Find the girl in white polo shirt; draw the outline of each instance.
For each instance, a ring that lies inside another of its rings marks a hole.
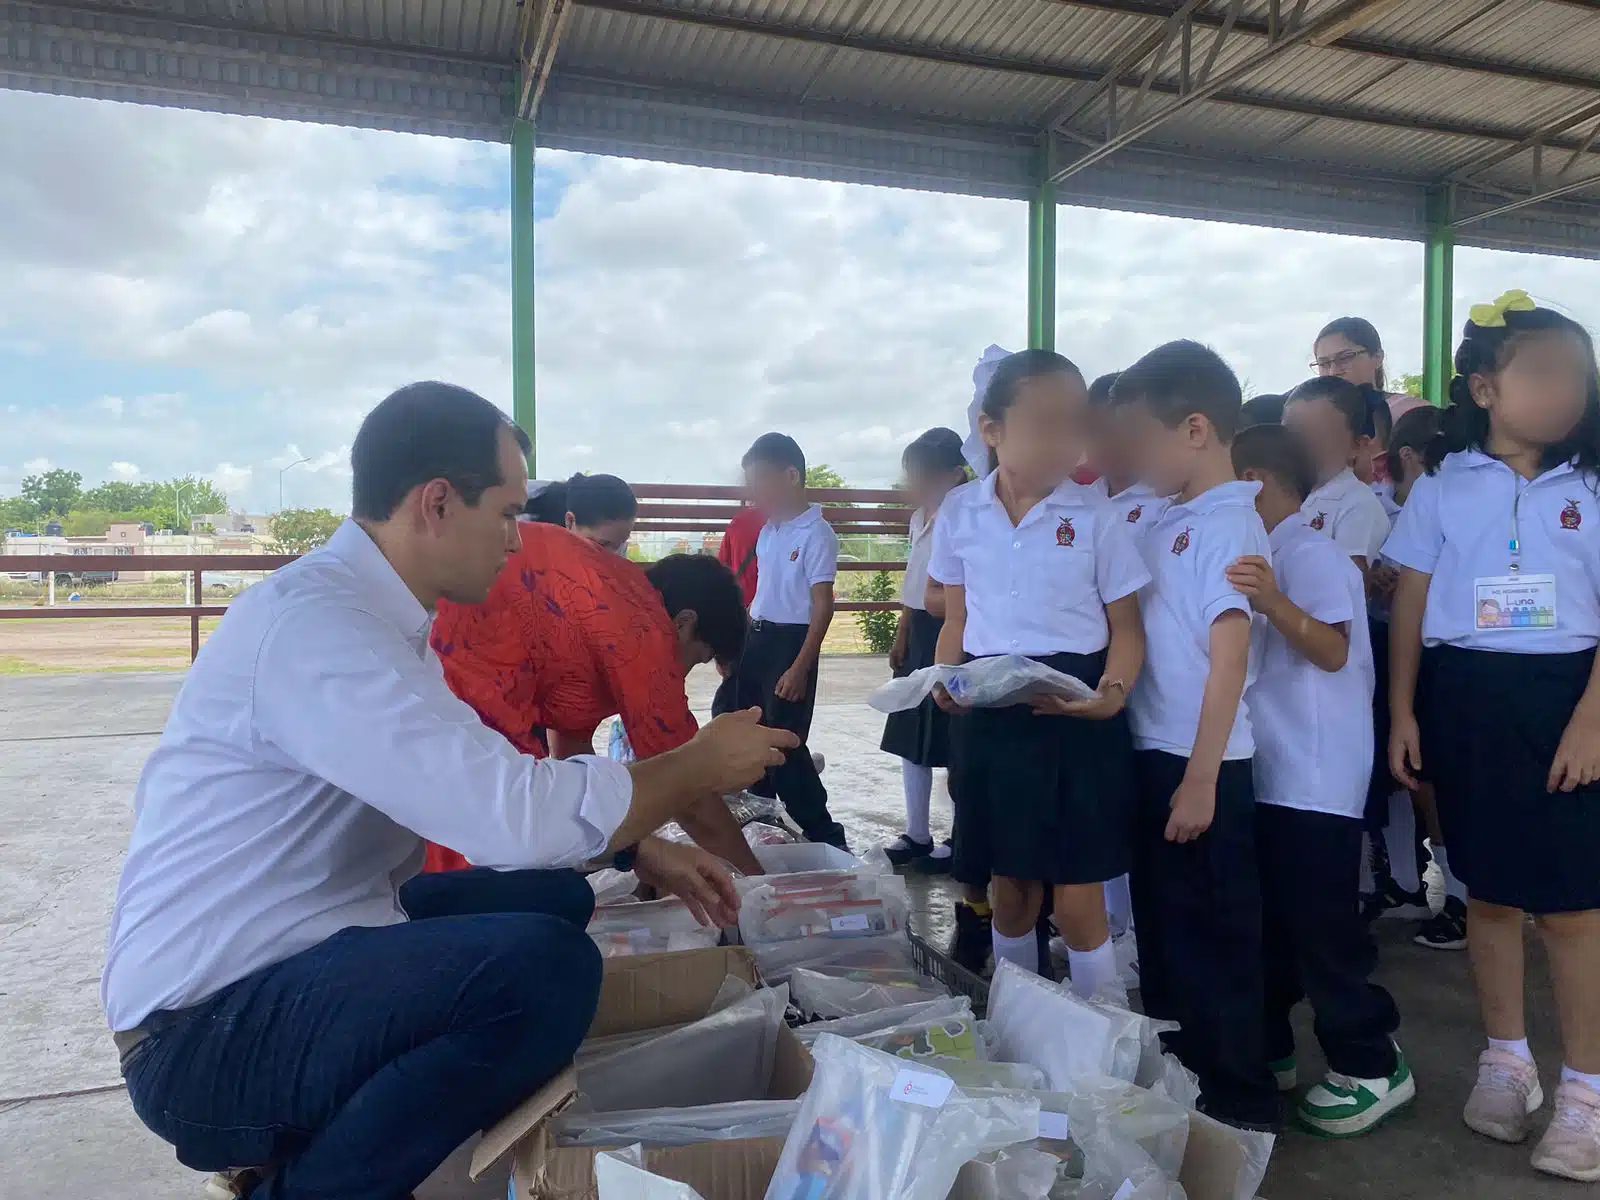
[[[1459,348],[1443,432],[1425,456],[1431,473],[1415,484],[1383,554],[1401,568],[1391,619],[1392,769],[1412,787],[1421,768],[1433,783],[1454,870],[1468,890],[1468,945],[1489,1039],[1463,1118],[1472,1129],[1503,1141],[1521,1142],[1543,1097],[1523,1024],[1524,914],[1532,914],[1545,938],[1566,1053],[1553,1120],[1532,1158],[1535,1169],[1582,1181],[1600,1180],[1600,671],[1600,392],[1591,338],[1579,324],[1514,292],[1473,309]]]
[[[973,885],[991,877],[994,957],[1041,971],[1034,924],[1049,886],[1076,993],[1090,997],[1116,981],[1102,885],[1130,869],[1133,785],[1131,737],[1122,709],[1143,662],[1143,638],[1136,593],[1149,579],[1126,524],[1093,490],[1070,479],[1081,458],[1088,397],[1082,375],[1070,361],[1052,352],[1031,350],[1001,360],[984,394],[978,424],[994,468],[986,477],[947,496],[936,525],[929,575],[944,587],[946,615],[936,661],[953,664],[982,656],[1019,655],[1035,658],[1098,689],[1096,699],[971,710],[960,715],[951,791],[955,801],[954,875]],[[946,710],[961,712],[941,688],[935,697]]]
[[[1267,620],[1257,675],[1248,692],[1255,742],[1256,835],[1262,891],[1266,1050],[1281,1091],[1297,1084],[1295,1042],[1289,1014],[1302,997],[1309,999],[1330,1075],[1301,1099],[1296,1112],[1302,1124],[1328,1136],[1351,1136],[1369,1131],[1414,1098],[1415,1082],[1393,1039],[1400,1018],[1392,997],[1369,978],[1377,957],[1356,900],[1363,820],[1374,748],[1372,706],[1374,674],[1361,573],[1335,543],[1312,530],[1300,508],[1315,479],[1311,458],[1298,435],[1282,425],[1243,429],[1231,444],[1232,460],[1239,477],[1262,485],[1255,504],[1268,531],[1272,558],[1242,557],[1227,576]]]
[[[1371,404],[1383,402],[1380,394],[1331,375],[1306,381],[1292,390],[1285,401],[1283,423],[1300,434],[1311,452],[1317,472],[1317,485],[1302,507],[1311,528],[1332,537],[1363,570],[1376,559],[1389,532],[1389,520],[1381,501],[1357,476],[1353,467],[1362,458],[1371,459],[1371,444],[1376,434]]]

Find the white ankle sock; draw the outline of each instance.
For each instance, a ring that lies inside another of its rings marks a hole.
[[[1457,899],[1463,904],[1467,903],[1468,895],[1466,887],[1453,873],[1450,867],[1446,847],[1433,844],[1431,850],[1433,860],[1438,866],[1444,878],[1446,895]]]
[[[1115,952],[1109,939],[1094,950],[1080,951],[1068,947],[1067,956],[1073,990],[1080,998],[1090,999],[1104,987],[1118,979]]]
[[[1129,878],[1125,874],[1104,884],[1105,901],[1110,929],[1113,936],[1118,936],[1127,931],[1133,924]]]
[[[1415,835],[1415,816],[1410,794],[1404,791],[1398,791],[1390,795],[1388,802],[1388,822],[1383,832],[1389,861],[1391,876],[1399,888],[1409,893],[1417,892],[1421,887],[1416,858]]]
[[[902,759],[902,772],[907,816],[906,835],[909,839],[922,843],[931,841],[929,818],[933,778],[933,769]]]
[[[1600,1094],[1600,1075],[1582,1073],[1564,1065],[1561,1074],[1562,1083],[1573,1082],[1581,1083],[1595,1093]]]
[[[1031,930],[1021,937],[1008,937],[995,928],[992,934],[994,954],[997,961],[1009,961],[1032,973],[1039,974],[1038,945],[1036,934]]]
[[[1514,1041],[1489,1038],[1488,1042],[1491,1047],[1516,1056],[1531,1065],[1535,1062],[1526,1038]]]
[[[1370,834],[1363,832],[1361,852],[1359,880],[1359,890],[1362,895],[1372,894],[1377,889],[1372,868],[1372,846]]]

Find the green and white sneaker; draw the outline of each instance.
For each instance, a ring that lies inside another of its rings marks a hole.
[[[1297,1057],[1291,1054],[1285,1058],[1273,1061],[1268,1064],[1275,1081],[1277,1089],[1280,1093],[1289,1093],[1295,1091],[1298,1085]]]
[[[1355,1137],[1369,1132],[1413,1100],[1416,1092],[1414,1079],[1404,1056],[1397,1048],[1398,1061],[1395,1072],[1385,1079],[1358,1079],[1332,1072],[1319,1084],[1310,1090],[1297,1107],[1297,1118],[1310,1132],[1329,1138]]]

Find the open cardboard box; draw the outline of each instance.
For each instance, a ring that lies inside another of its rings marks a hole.
[[[726,977],[732,975],[758,986],[754,957],[744,948],[723,948],[607,959],[591,1038],[681,1024],[705,1017]],[[596,1147],[564,1148],[555,1145],[550,1120],[571,1104],[576,1094],[576,1073],[570,1067],[485,1133],[472,1159],[471,1176],[475,1180],[507,1155],[514,1155],[512,1180],[514,1200],[597,1200],[594,1161]],[[781,1151],[783,1138],[716,1141],[693,1146],[645,1149],[645,1166],[650,1172],[689,1184],[706,1200],[762,1200]],[[786,1027],[779,1034],[767,1097],[749,1098],[790,1099],[803,1095],[811,1080],[812,1064],[809,1054]]]

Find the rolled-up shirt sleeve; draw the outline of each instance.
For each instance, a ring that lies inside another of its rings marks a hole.
[[[602,854],[631,807],[632,779],[623,765],[589,755],[559,762],[523,755],[448,689],[436,662],[420,654],[390,623],[357,608],[330,606],[286,611],[263,640],[252,684],[252,733],[262,752],[332,784],[430,841],[452,847],[476,865],[507,869],[575,866]]]

